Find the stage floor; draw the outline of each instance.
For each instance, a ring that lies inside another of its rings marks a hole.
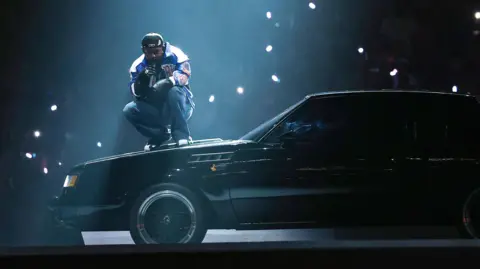
[[[203,242],[204,243],[268,242],[283,241],[310,241],[333,240],[400,240],[423,239],[458,239],[458,234],[454,228],[446,227],[403,227],[399,228],[393,227],[388,228],[372,228],[350,229],[306,229],[284,230],[265,230],[247,231],[225,230],[209,230]],[[128,231],[122,231],[120,232],[81,232],[86,245],[134,244]]]

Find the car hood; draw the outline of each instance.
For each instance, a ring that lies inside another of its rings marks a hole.
[[[198,141],[194,141],[194,144],[186,146],[179,147],[173,146],[164,146],[165,148],[160,149],[148,152],[144,151],[133,152],[122,154],[105,157],[91,160],[78,165],[82,166],[100,162],[108,161],[117,159],[122,158],[132,157],[142,155],[154,154],[158,154],[162,152],[181,151],[185,150],[189,151],[193,151],[208,148],[212,148],[227,146],[232,146],[248,144],[256,144],[256,142],[248,140],[221,140],[220,139],[216,140],[208,141],[204,142]]]

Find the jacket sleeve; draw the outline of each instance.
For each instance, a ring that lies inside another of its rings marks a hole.
[[[138,72],[130,70],[130,77],[129,86],[131,94],[135,96],[135,97],[139,97],[140,96],[136,94],[135,89],[135,83],[138,77]]]
[[[170,78],[170,79],[175,86],[184,86],[188,84],[191,74],[190,60],[189,62],[188,60],[181,63],[177,64],[176,70],[175,70]]]
[[[129,87],[132,95],[136,97],[138,97],[142,96],[142,89],[146,86],[144,85],[148,85],[148,77],[144,75],[144,68],[140,68],[132,67],[130,70],[130,76]]]

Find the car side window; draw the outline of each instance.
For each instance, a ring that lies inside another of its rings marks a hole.
[[[313,100],[307,103],[295,112],[273,131],[266,142],[277,143],[282,142],[282,135],[289,134],[291,138],[299,141],[304,145],[321,148],[323,152],[347,153],[359,156],[382,154],[394,155],[400,150],[406,150],[411,134],[401,104],[397,102],[395,97],[391,98],[377,95],[372,96],[362,95],[363,96],[335,97]]]
[[[326,98],[324,99],[310,100],[291,115],[270,134],[266,141],[270,143],[280,143],[282,136],[288,134],[295,139],[299,141],[315,143],[320,142],[319,139],[330,133],[338,131],[348,125],[347,121],[346,112],[342,106],[344,102],[343,98]]]

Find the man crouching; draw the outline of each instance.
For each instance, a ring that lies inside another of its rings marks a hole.
[[[157,33],[150,33],[145,35],[141,42],[143,54],[135,60],[130,69],[131,80],[129,84],[134,100],[126,105],[123,111],[128,121],[144,136],[149,138],[144,150],[150,151],[163,144],[167,143],[172,139],[178,146],[189,145],[192,140],[187,122],[192,115],[195,105],[193,101],[193,95],[190,90],[189,81],[191,70],[188,56],[178,48],[164,41],[163,37]],[[168,128],[169,124],[171,128],[171,136]]]

